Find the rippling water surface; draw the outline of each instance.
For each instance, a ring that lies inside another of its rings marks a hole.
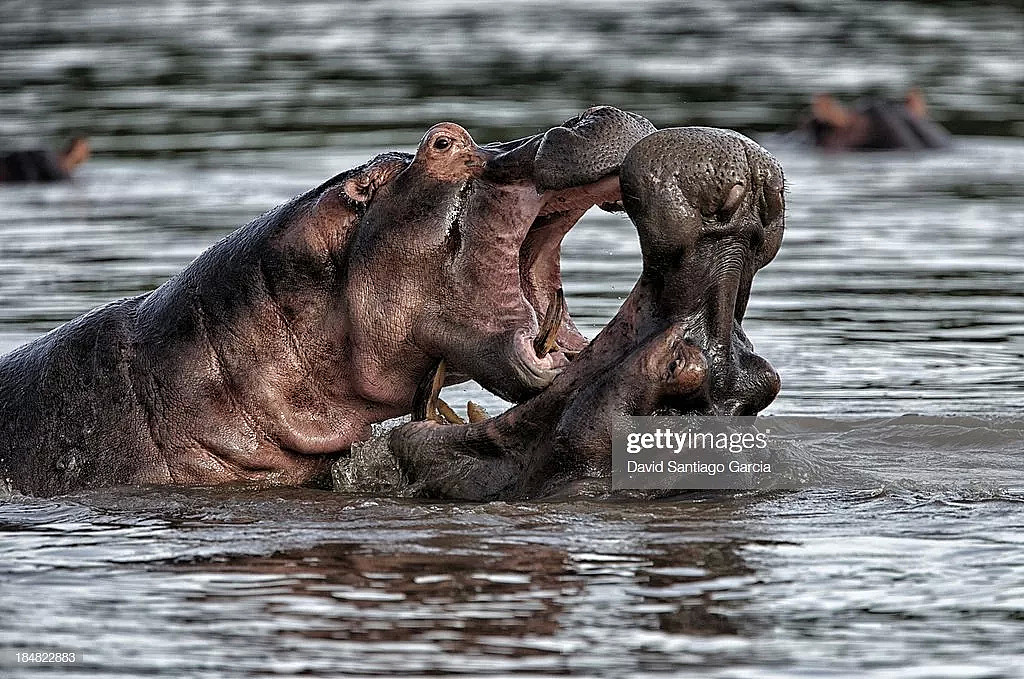
[[[468,676],[1018,677],[1024,654],[1024,446],[1019,436],[964,448],[954,442],[984,430],[987,417],[1020,415],[1024,401],[1024,147],[1021,141],[1021,18],[1013,7],[894,3],[698,3],[680,11],[674,3],[570,3],[571,12],[521,0],[491,5],[455,2],[383,4],[268,3],[240,9],[231,4],[9,3],[0,26],[0,138],[9,146],[87,129],[98,154],[67,186],[0,187],[0,350],[6,351],[107,300],[152,289],[209,245],[255,215],[386,148],[411,149],[431,122],[461,121],[481,142],[535,132],[599,101],[647,113],[658,125],[712,123],[751,132],[784,127],[815,88],[849,91],[923,84],[942,121],[960,133],[952,150],[933,154],[822,155],[761,135],[788,173],[788,230],[778,259],[757,276],[745,328],[783,377],[784,389],[767,414],[875,417],[857,441],[819,439],[808,454],[865,473],[863,488],[815,487],[794,493],[706,495],[655,503],[428,504],[300,490],[111,489],[50,500],[0,499],[0,676],[314,676],[461,673]],[[640,269],[636,233],[626,218],[594,211],[570,233],[562,254],[568,302],[585,333],[595,335],[627,295]],[[8,650],[77,650],[82,662],[48,669],[17,666]],[[451,402],[474,398],[497,410],[504,404],[471,386],[449,389]]]

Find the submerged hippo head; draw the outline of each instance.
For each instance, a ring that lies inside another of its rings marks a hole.
[[[402,382],[409,400],[425,363],[445,360],[455,378],[473,378],[492,391],[510,400],[522,400],[547,386],[575,353],[587,345],[561,303],[559,253],[562,237],[590,207],[619,202],[618,167],[630,146],[655,129],[646,119],[607,106],[591,109],[546,133],[512,142],[478,146],[464,129],[452,123],[441,123],[428,130],[408,167],[379,189],[361,217],[350,247],[346,302],[351,309],[355,356],[373,365],[399,363],[408,370]]]
[[[725,130],[694,127],[662,130],[635,145],[623,163],[621,176],[624,204],[639,233],[645,268],[637,286],[646,290],[649,307],[637,323],[681,322],[687,327],[686,338],[703,349],[709,366],[706,387],[698,396],[672,403],[670,409],[724,415],[753,415],[767,406],[778,393],[781,380],[766,360],[756,355],[741,327],[755,273],[771,261],[779,251],[784,229],[784,176],[780,165],[767,151],[744,136]]]

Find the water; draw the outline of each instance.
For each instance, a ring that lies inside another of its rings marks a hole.
[[[952,150],[930,155],[825,156],[760,137],[787,169],[789,222],[781,255],[756,278],[745,329],[783,377],[784,389],[767,414],[880,417],[856,445],[820,442],[812,454],[866,473],[864,488],[818,487],[786,494],[741,493],[654,503],[602,502],[431,504],[299,490],[110,489],[50,500],[11,498],[0,504],[0,676],[314,676],[461,673],[468,676],[1017,677],[1024,654],[1024,490],[1019,440],[964,451],[952,443],[983,425],[947,415],[1019,416],[1024,402],[1024,145],[1021,141],[1022,19],[1013,7],[888,3],[702,3],[677,11],[674,4],[571,3],[572,14],[547,2],[459,3],[265,3],[250,7],[179,2],[148,9],[118,2],[5,4],[0,34],[0,137],[11,146],[88,129],[98,153],[71,185],[0,188],[0,350],[7,351],[106,300],[152,289],[210,244],[253,216],[386,148],[410,149],[433,121],[456,119],[482,141],[535,132],[599,101],[647,113],[657,124],[712,123],[755,133],[786,126],[811,91],[924,86],[938,118],[960,133]],[[613,314],[635,281],[640,260],[635,233],[626,218],[594,211],[568,236],[562,257],[568,301],[583,330],[592,337]],[[13,664],[12,650],[75,650],[83,657],[75,666],[32,668]],[[472,398],[497,411],[504,404],[472,386],[448,389],[450,403]]]

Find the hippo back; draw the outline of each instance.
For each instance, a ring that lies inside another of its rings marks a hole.
[[[112,302],[70,322],[0,358],[0,478],[12,489],[25,493],[50,496],[85,486],[98,474],[129,483],[140,468],[140,457],[157,460],[144,410],[133,389],[130,329],[140,297]]]

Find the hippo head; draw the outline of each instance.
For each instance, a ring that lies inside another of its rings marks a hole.
[[[641,336],[668,323],[682,324],[686,340],[703,349],[708,367],[705,388],[665,405],[667,411],[724,415],[753,415],[769,405],[780,389],[780,378],[767,361],[756,354],[741,327],[755,273],[774,258],[780,247],[784,229],[784,176],[780,165],[768,152],[742,135],[727,130],[694,127],[668,129],[652,134],[633,147],[622,164],[621,179],[624,207],[638,229],[645,266],[637,287],[644,293],[634,321]]]
[[[500,396],[519,402],[545,388],[586,342],[574,325],[562,301],[559,256],[562,237],[595,204],[614,210],[621,200],[617,170],[628,149],[655,129],[645,118],[609,107],[596,107],[544,133],[516,141],[478,146],[466,130],[452,123],[440,123],[427,131],[410,163],[383,185],[374,186],[349,247],[346,300],[350,306],[353,356],[377,365],[401,366],[390,400],[412,400],[416,380],[428,371],[424,366],[444,359],[453,382],[470,377]],[[374,331],[361,334],[359,328],[384,328],[387,332]]]

